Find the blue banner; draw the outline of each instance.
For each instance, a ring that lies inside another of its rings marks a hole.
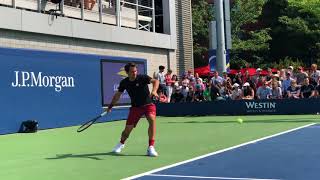
[[[101,61],[103,59],[125,62],[138,60],[135,58],[115,57],[53,52],[21,49],[0,48],[0,73],[1,79],[0,88],[2,95],[0,99],[1,116],[0,123],[0,134],[17,132],[20,126],[21,122],[29,119],[38,120],[40,129],[78,125],[100,113],[102,108]],[[117,114],[115,111],[112,115],[107,118],[112,119],[126,118],[126,113]],[[114,94],[108,92],[104,96],[110,98]],[[114,65],[110,65],[111,70]]]

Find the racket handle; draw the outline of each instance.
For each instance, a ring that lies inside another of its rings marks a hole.
[[[107,114],[109,113],[106,111],[105,111],[100,115],[101,117],[106,115]]]

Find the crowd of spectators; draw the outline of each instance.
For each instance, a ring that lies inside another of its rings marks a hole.
[[[243,74],[239,73],[232,75],[225,72],[221,77],[217,71],[213,72],[213,77],[201,78],[196,72],[195,74],[190,70],[178,77],[169,69],[165,72],[165,66],[159,66],[159,72],[154,72],[154,77],[160,81],[159,91],[158,92],[160,97],[159,100],[161,103],[178,102],[190,102],[213,101],[223,100],[260,99],[279,99],[290,98],[294,99],[305,98],[313,98],[320,97],[320,72],[317,68],[317,64],[312,64],[309,71],[304,71],[304,67],[299,67],[295,70],[292,65],[286,69],[282,69],[274,73],[270,67],[268,70],[268,75],[261,75],[261,69],[257,67],[255,75],[250,75],[248,71]]]

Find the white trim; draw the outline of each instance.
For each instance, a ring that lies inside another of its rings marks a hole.
[[[234,149],[251,144],[261,141],[278,136],[294,131],[311,126],[316,124],[317,123],[313,123],[300,127],[296,128],[282,132],[272,135],[261,138],[234,146],[224,149],[220,150],[207,154],[200,156],[187,160],[173,164],[159,168],[143,173],[125,178],[122,180],[128,180],[133,179],[147,175],[164,170],[170,168],[184,164],[210,156],[218,154]]]
[[[202,179],[210,179],[227,180],[281,180],[279,179],[268,179],[252,178],[242,178],[226,177],[213,177],[197,176],[187,176],[175,175],[171,175],[155,174],[151,174],[146,176],[150,176],[167,177],[184,178]]]

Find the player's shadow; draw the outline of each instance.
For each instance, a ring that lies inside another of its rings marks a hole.
[[[51,160],[65,159],[70,158],[83,158],[95,160],[105,160],[100,156],[134,156],[149,157],[146,155],[128,154],[118,154],[111,152],[107,152],[105,153],[97,153],[79,154],[57,154],[56,157],[52,157],[46,158],[44,159]]]
[[[306,122],[315,123],[319,123],[320,121],[316,119],[305,118],[301,119],[303,118],[299,119],[279,119],[271,120],[273,119],[265,120],[256,120],[252,119],[248,120],[244,119],[244,122],[247,123],[289,123]],[[174,121],[168,122],[166,123],[171,123],[173,124],[178,123],[176,124],[183,123],[191,123],[189,124],[198,123],[236,123],[236,120],[232,121],[233,120],[214,120],[204,121],[198,120],[200,121]]]

